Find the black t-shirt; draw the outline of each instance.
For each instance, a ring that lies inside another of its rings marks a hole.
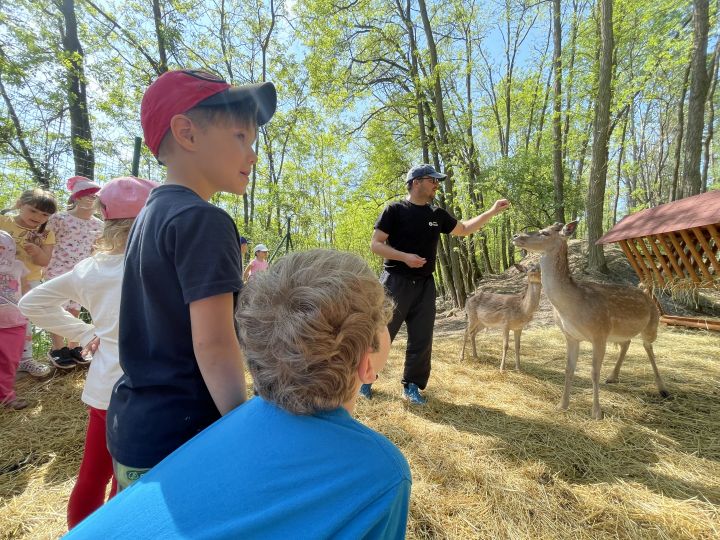
[[[407,253],[415,254],[426,259],[426,264],[419,268],[410,268],[404,262],[387,259],[383,260],[385,271],[410,277],[427,277],[433,273],[437,254],[437,246],[440,233],[449,234],[455,227],[458,221],[444,209],[429,205],[416,205],[407,200],[403,200],[389,204],[379,217],[375,224],[375,228],[389,235],[386,243],[397,250]]]
[[[235,224],[226,212],[206,202],[190,189],[175,185],[164,185],[155,189],[133,225],[126,252],[119,321],[119,356],[124,374],[115,385],[107,414],[107,442],[111,455],[125,466],[150,468],[221,416],[202,378],[193,349],[189,308],[191,302],[229,292],[237,294],[243,286],[239,237]]]

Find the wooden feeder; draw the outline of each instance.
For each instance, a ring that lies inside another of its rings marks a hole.
[[[597,244],[618,243],[641,281],[646,285],[648,291],[653,291],[657,286],[661,289],[682,285],[698,288],[720,289],[720,191],[712,191],[641,211],[624,218],[598,240]],[[658,303],[661,313],[661,321],[667,324],[703,328],[720,331],[720,320],[665,315]]]

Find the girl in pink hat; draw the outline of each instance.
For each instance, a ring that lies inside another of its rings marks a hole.
[[[48,280],[68,272],[80,261],[90,256],[96,241],[102,233],[103,223],[93,215],[95,211],[95,203],[100,186],[89,179],[81,176],[74,176],[67,181],[67,188],[70,192],[68,210],[53,215],[48,222],[48,226],[54,233],[56,242],[51,259],[44,273],[44,278]],[[63,337],[51,333],[52,346],[48,356],[53,365],[61,369],[71,369],[77,364],[85,364],[89,361],[81,354],[82,348],[76,343],[70,342],[65,346]],[[77,302],[70,301],[63,307],[76,317],[79,315],[81,307]]]
[[[118,317],[123,271],[123,259],[130,228],[156,183],[148,180],[131,177],[111,179],[97,194],[97,203],[105,221],[97,251],[93,256],[81,261],[68,272],[44,283],[32,290],[21,299],[19,306],[21,313],[41,327],[61,335],[84,346],[86,352],[94,353],[82,395],[82,401],[88,405],[89,419],[83,456],[76,484],[70,496],[67,515],[69,529],[73,527],[104,503],[107,484],[112,478],[111,497],[116,491],[111,458],[106,445],[106,414],[114,384],[121,376],[118,342],[119,326]],[[81,303],[92,315],[92,324],[86,323],[67,312],[62,306],[70,300]]]

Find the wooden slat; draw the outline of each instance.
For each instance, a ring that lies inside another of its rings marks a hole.
[[[709,261],[714,268],[717,276],[720,274],[720,263],[717,259],[713,250],[706,239],[704,231],[697,227],[691,229],[701,245],[702,246]]]
[[[645,277],[638,264],[633,254],[628,246],[627,240],[620,240],[619,244],[637,275],[641,282],[645,282]]]
[[[646,237],[649,243],[651,248],[654,253],[656,258],[662,266],[667,279],[672,280],[673,278],[672,271],[668,265],[663,255],[660,251],[652,237]]]
[[[664,239],[661,235],[654,235],[654,238],[660,243],[667,255],[668,259],[672,266],[678,278],[685,279],[685,274],[681,268],[674,254],[674,249],[667,244]]]
[[[652,271],[655,276],[660,287],[665,287],[665,282],[653,259],[653,257],[645,242],[643,237],[637,239],[641,250],[649,267]]]
[[[711,224],[712,225],[707,225],[707,227],[714,241],[716,247],[720,247],[720,234],[718,231],[716,226]]]
[[[700,283],[701,281],[697,275],[690,261],[687,257],[682,247],[676,238],[674,233],[670,232],[665,234],[670,240],[674,247],[676,252],[679,256],[683,263],[686,270],[692,281],[696,283]]]
[[[709,271],[700,254],[695,247],[695,243],[690,237],[687,230],[680,230],[679,232],[685,242],[693,257],[697,262],[700,269],[706,278],[708,280],[712,280],[712,276]]]
[[[634,241],[627,241],[626,243],[628,247],[636,259],[638,265],[641,269],[644,277],[641,278],[641,280],[646,282],[650,286],[652,286],[653,282],[652,276],[649,270],[643,262],[643,258],[639,252],[634,244]]]

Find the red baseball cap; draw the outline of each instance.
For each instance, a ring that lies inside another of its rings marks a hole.
[[[145,143],[157,158],[160,144],[170,127],[170,121],[174,116],[199,106],[229,106],[250,100],[257,105],[257,123],[260,127],[268,122],[276,110],[277,96],[274,85],[269,82],[237,86],[230,85],[219,76],[205,71],[193,70],[174,70],[165,72],[148,87],[144,94],[141,104],[141,121]]]

